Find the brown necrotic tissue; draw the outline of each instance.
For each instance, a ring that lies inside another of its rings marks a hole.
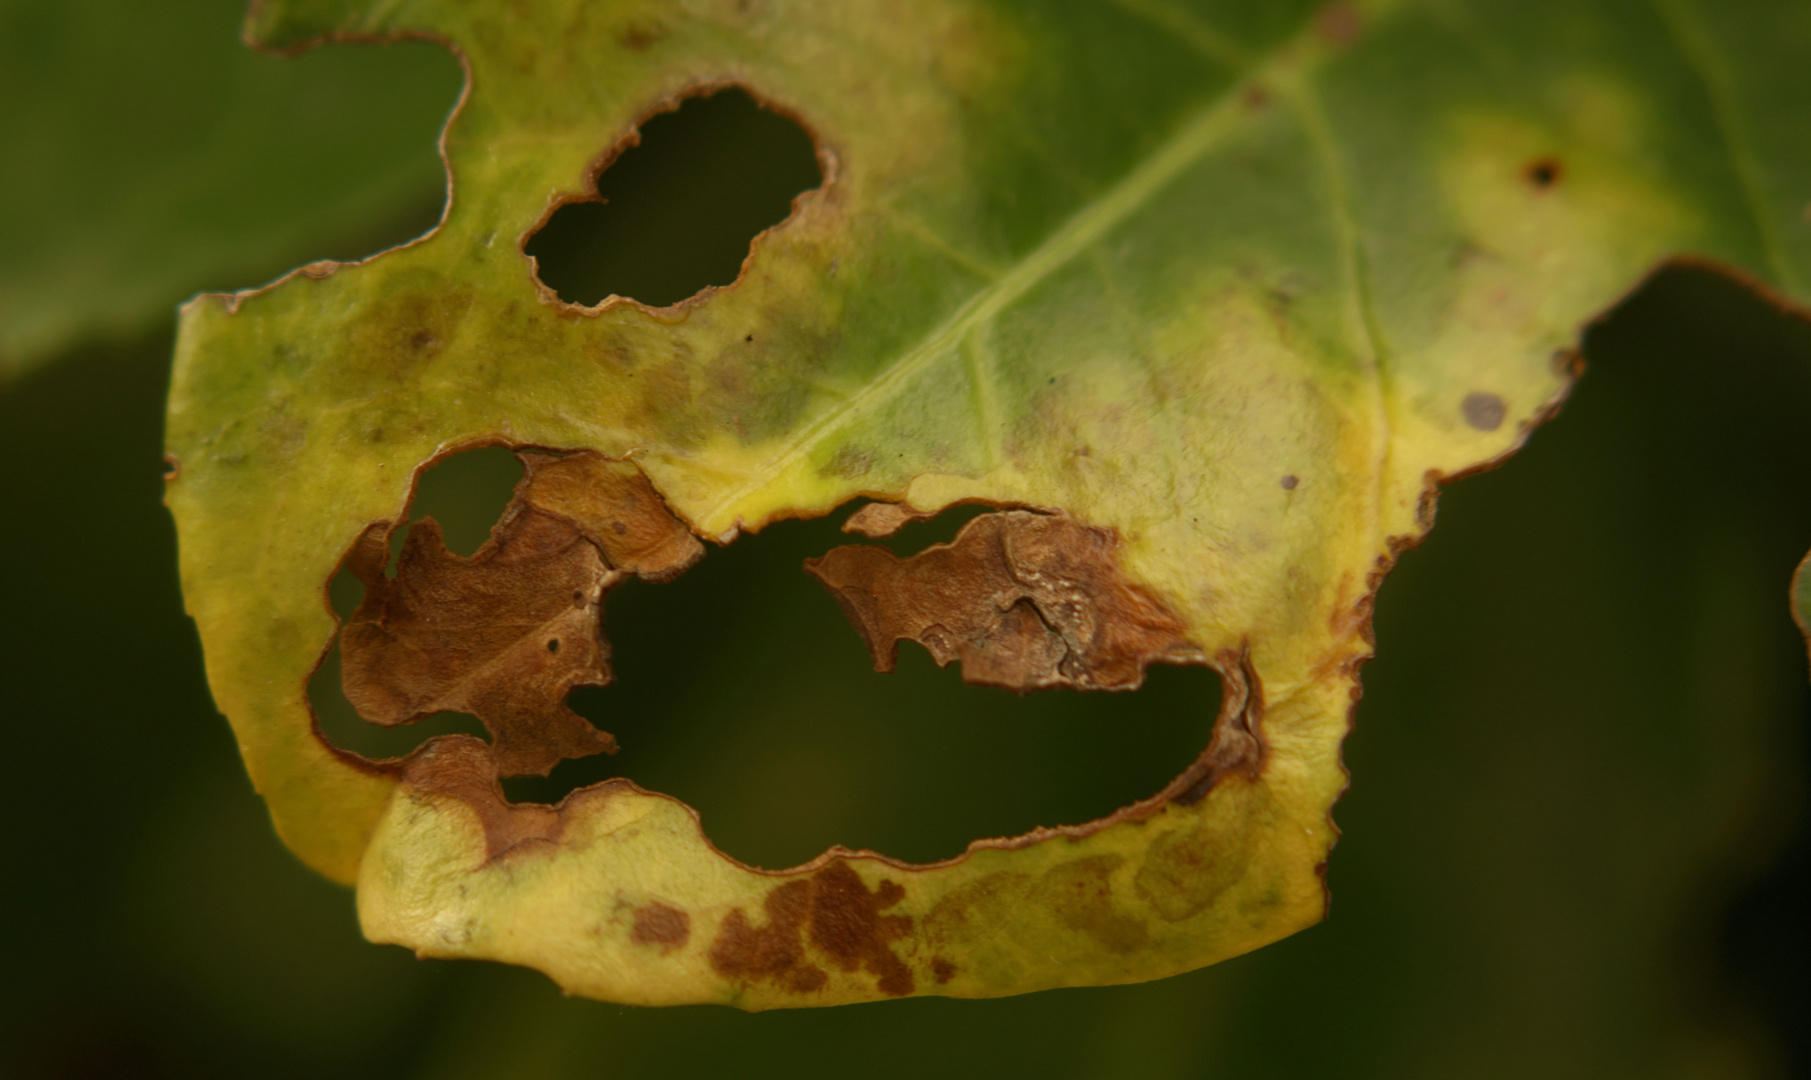
[[[893,670],[900,640],[919,641],[942,666],[959,660],[965,681],[1025,690],[1056,685],[1087,689],[1134,689],[1142,682],[1144,668],[1154,661],[1201,662],[1178,617],[1148,591],[1126,581],[1118,566],[1116,533],[1079,524],[1065,515],[1015,510],[985,514],[970,521],[950,544],[934,546],[904,561],[880,546],[842,546],[805,565],[836,597],[869,646],[877,671]]]
[[[615,741],[564,705],[573,686],[609,683],[608,646],[601,634],[601,602],[607,589],[630,574],[661,581],[675,576],[701,557],[702,547],[634,466],[587,453],[564,455],[522,451],[526,476],[488,541],[468,559],[446,550],[438,524],[430,517],[411,524],[392,577],[386,574],[389,522],[368,528],[346,561],[367,591],[342,634],[343,686],[348,700],[364,719],[387,727],[408,723],[443,710],[475,715],[490,732],[499,776],[544,775],[562,760],[615,750]]]

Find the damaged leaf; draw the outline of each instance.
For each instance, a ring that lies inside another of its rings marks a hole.
[[[610,681],[607,650],[600,629],[603,593],[629,573],[663,581],[683,571],[703,553],[700,543],[665,507],[637,470],[592,454],[523,453],[526,474],[519,493],[484,546],[467,559],[447,550],[437,523],[429,517],[411,525],[392,578],[386,575],[388,528],[368,528],[347,557],[346,566],[366,588],[365,597],[341,634],[343,685],[347,698],[365,720],[387,726],[405,724],[446,709],[474,714],[492,734],[498,775],[545,775],[562,760],[617,750],[615,740],[566,707],[565,696],[576,685],[604,686]]]
[[[1122,579],[1117,565],[1117,538],[1108,531],[1084,527],[1061,515],[1012,511],[979,516],[964,527],[952,544],[933,547],[902,563],[886,548],[847,545],[805,564],[834,594],[868,644],[878,671],[892,671],[899,640],[915,640],[928,649],[940,666],[960,660],[965,680],[1023,691],[1052,686],[1097,689],[1135,689],[1152,661],[1187,662],[1196,658],[1182,621],[1151,593]]]
[[[428,955],[490,958],[540,968],[570,992],[636,1003],[724,1002],[755,1010],[924,994],[982,996],[1161,977],[1246,952],[1321,919],[1341,762],[1377,588],[1398,554],[1427,534],[1441,482],[1500,462],[1558,407],[1576,374],[1579,329],[1667,259],[1703,259],[1802,305],[1811,275],[1811,156],[1799,118],[1811,101],[1811,16],[1755,0],[1547,5],[1267,4],[736,3],[267,0],[251,12],[251,36],[276,49],[347,37],[432,36],[460,52],[472,81],[444,140],[456,200],[432,236],[357,266],[316,265],[263,291],[197,298],[184,311],[167,430],[186,599],[207,649],[211,684],[283,837],[311,866],[357,886],[364,932]],[[870,498],[848,528],[875,537],[960,503],[1000,508],[913,559],[850,546],[813,561],[884,669],[905,639],[976,680],[1017,687],[1132,688],[1151,661],[1209,664],[1226,688],[1210,746],[1168,787],[1105,818],[974,843],[958,858],[922,866],[839,848],[792,869],[749,868],[716,850],[687,806],[617,779],[550,806],[510,804],[498,778],[604,745],[561,702],[567,688],[607,679],[598,600],[622,576],[669,579],[718,544],[782,518],[818,515]],[[814,140],[823,181],[755,242],[736,282],[661,309],[622,296],[575,308],[540,284],[522,246],[658,113],[729,82],[801,124]],[[322,591],[345,555],[368,594],[342,636],[348,693],[368,721],[397,724],[439,707],[473,711],[494,738],[442,737],[400,761],[364,761],[320,739],[302,689],[337,631]],[[449,452],[477,444],[515,447],[529,472],[488,545],[468,561],[445,552],[431,523],[414,523],[391,579],[381,540],[408,517],[414,475]]]
[[[605,685],[610,677],[598,630],[601,595],[617,578],[575,528],[549,515],[530,510],[518,513],[470,560],[449,552],[432,517],[412,525],[392,582],[383,574],[383,529],[373,528],[348,563],[366,587],[366,597],[342,633],[343,683],[347,698],[366,720],[391,727],[446,710],[468,712],[482,720],[493,736],[498,769],[504,776],[544,775],[560,760],[616,750],[614,741],[564,706],[565,694],[575,685]]]

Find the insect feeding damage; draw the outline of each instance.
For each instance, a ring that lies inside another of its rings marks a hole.
[[[1151,662],[1200,663],[1200,651],[1186,640],[1184,623],[1154,594],[1125,580],[1117,562],[1117,533],[1080,524],[1064,514],[1012,510],[981,515],[969,522],[949,545],[936,545],[903,562],[884,548],[862,545],[842,546],[805,565],[832,592],[868,644],[877,671],[894,669],[899,640],[918,640],[942,666],[959,659],[964,680],[1025,691],[1050,685],[1087,689],[1136,689]]]
[[[475,715],[490,731],[499,776],[544,775],[562,760],[615,750],[615,740],[566,707],[564,699],[573,686],[609,683],[608,647],[601,635],[601,602],[606,590],[631,574],[658,581],[676,576],[702,556],[702,545],[668,509],[636,467],[586,452],[567,455],[519,451],[527,473],[488,541],[468,559],[447,550],[438,524],[429,517],[412,524],[392,577],[386,575],[388,522],[367,528],[347,558],[347,567],[365,585],[365,597],[342,633],[342,682],[347,698],[363,719],[386,726],[405,724],[446,709]]]
[[[468,559],[450,552],[431,517],[413,523],[392,574],[386,572],[390,523],[367,528],[346,561],[368,591],[342,634],[343,685],[361,716],[398,725],[446,708],[470,712],[491,730],[492,745],[462,734],[432,739],[394,767],[418,800],[454,799],[476,813],[486,852],[475,872],[527,851],[559,844],[568,826],[618,798],[642,794],[624,779],[580,788],[557,806],[510,803],[498,782],[501,776],[545,773],[564,758],[614,750],[614,741],[565,707],[570,688],[610,682],[609,651],[601,633],[603,597],[631,573],[659,582],[681,573],[702,555],[702,546],[635,467],[593,454],[518,450],[526,474],[487,542]],[[878,669],[890,669],[901,637],[924,642],[941,664],[960,659],[965,679],[1011,687],[1135,688],[1151,661],[1205,663],[1177,616],[1152,593],[1126,580],[1118,565],[1118,533],[1081,524],[1064,514],[1013,509],[982,514],[963,527],[955,539],[901,561],[883,547],[845,546],[805,564],[836,596],[868,642]],[[905,904],[912,866],[867,873],[839,853],[782,874],[756,905],[731,906],[718,917],[688,904],[648,899],[633,903],[624,937],[640,954],[702,964],[742,995],[762,986],[796,1002],[824,996],[851,975],[885,997],[905,996],[950,983],[961,971],[926,938],[929,915]],[[1120,855],[1056,865],[1027,896],[1055,911],[1058,924],[1123,954],[1149,945],[1148,930],[1118,908],[1109,879]],[[1227,853],[1191,833],[1178,838],[1181,879],[1141,873],[1130,886],[1162,915],[1202,910],[1226,885]],[[1124,819],[1164,813],[1166,804],[1192,805],[1225,773],[1250,766],[1251,729],[1220,733],[1204,758],[1168,792],[1069,832],[1082,837]],[[901,506],[861,520],[877,536],[927,514]],[[982,846],[1015,847],[1049,835],[1038,833]]]

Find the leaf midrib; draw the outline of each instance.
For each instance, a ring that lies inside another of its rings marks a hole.
[[[1137,210],[1220,142],[1240,114],[1245,89],[1315,56],[1312,22],[1275,50],[1269,59],[1235,80],[1154,152],[1112,187],[1072,216],[1039,246],[977,292],[884,371],[810,423],[778,453],[699,513],[699,520],[711,520],[785,472],[835,430],[890,398],[892,390],[912,379],[931,362],[958,349],[964,337],[991,320]]]

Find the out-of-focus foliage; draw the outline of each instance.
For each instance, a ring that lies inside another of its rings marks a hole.
[[[0,383],[93,338],[135,336],[164,321],[175,304],[199,289],[243,288],[314,258],[359,258],[424,231],[439,216],[446,180],[433,140],[462,82],[458,64],[445,50],[425,43],[338,48],[291,59],[253,52],[237,36],[244,0],[124,3],[113,0],[0,0],[0,324]]]

